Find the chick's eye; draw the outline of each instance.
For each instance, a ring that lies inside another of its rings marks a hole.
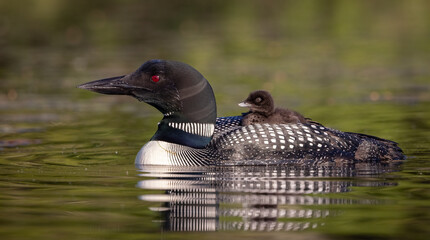
[[[256,103],[259,103],[263,100],[259,97],[257,97],[255,100]]]
[[[157,82],[161,79],[160,78],[158,75],[153,75],[151,78],[152,81],[156,83]]]

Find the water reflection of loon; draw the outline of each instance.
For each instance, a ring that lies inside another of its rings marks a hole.
[[[263,231],[293,231],[316,228],[324,224],[323,218],[335,215],[339,213],[330,209],[330,205],[339,204],[376,204],[375,200],[327,197],[322,193],[335,193],[346,192],[350,186],[380,186],[392,184],[384,181],[370,180],[359,176],[370,176],[387,170],[379,166],[367,165],[365,171],[344,167],[340,168],[320,167],[316,168],[266,167],[241,167],[181,168],[147,167],[142,170],[142,176],[154,178],[140,181],[137,186],[142,189],[163,190],[165,194],[146,194],[139,196],[142,201],[161,203],[161,207],[153,207],[149,209],[162,213],[163,230],[174,231],[205,231],[228,230]]]
[[[128,75],[95,81],[84,84],[78,87],[105,94],[123,94],[130,95],[155,107],[165,115],[160,122],[156,133],[147,144],[143,146],[136,158],[136,164],[196,166],[209,165],[237,165],[296,164],[305,165],[332,162],[340,163],[361,162],[390,162],[405,159],[402,151],[394,142],[362,134],[343,132],[314,124],[258,124],[246,126],[241,125],[242,116],[217,118],[215,99],[212,89],[207,81],[197,70],[186,64],[172,61],[152,60],[145,63],[133,73]]]

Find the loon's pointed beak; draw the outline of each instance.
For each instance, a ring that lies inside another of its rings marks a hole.
[[[252,105],[246,102],[242,102],[237,105],[240,107],[245,107],[250,108],[251,106]]]
[[[126,76],[116,76],[118,77],[113,77],[99,80],[93,81],[79,85],[78,88],[84,89],[99,93],[105,94],[122,95],[129,95],[132,88],[125,80]]]

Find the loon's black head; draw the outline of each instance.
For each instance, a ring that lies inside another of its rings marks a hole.
[[[240,107],[245,107],[250,108],[251,112],[256,112],[265,114],[269,114],[273,112],[275,108],[274,109],[274,104],[273,99],[270,93],[266,91],[262,90],[256,90],[258,91],[251,92],[247,98],[247,99],[240,103],[239,104]]]
[[[127,75],[98,80],[83,84],[77,87],[104,94],[130,95],[155,107],[164,115],[164,119],[160,122],[159,129],[152,139],[161,139],[172,142],[177,142],[181,140],[170,140],[169,134],[174,135],[175,130],[169,129],[172,128],[183,130],[192,135],[201,135],[204,139],[196,139],[200,136],[191,136],[196,143],[188,145],[195,147],[204,147],[209,142],[212,135],[207,133],[210,129],[213,132],[213,126],[205,129],[205,126],[214,125],[216,120],[216,105],[213,91],[207,80],[196,70],[192,67],[184,63],[174,61],[160,60],[151,60],[146,62],[134,72]],[[185,123],[194,124],[196,129],[191,129],[192,128]],[[174,138],[185,137],[183,136],[178,136]]]

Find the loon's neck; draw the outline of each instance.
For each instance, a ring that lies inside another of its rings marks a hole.
[[[208,145],[212,138],[214,132],[215,124],[213,123],[192,122],[188,120],[182,116],[172,113],[164,114],[164,117],[158,125],[158,130],[150,140],[158,140],[177,144],[187,146],[194,148],[204,148]]]

